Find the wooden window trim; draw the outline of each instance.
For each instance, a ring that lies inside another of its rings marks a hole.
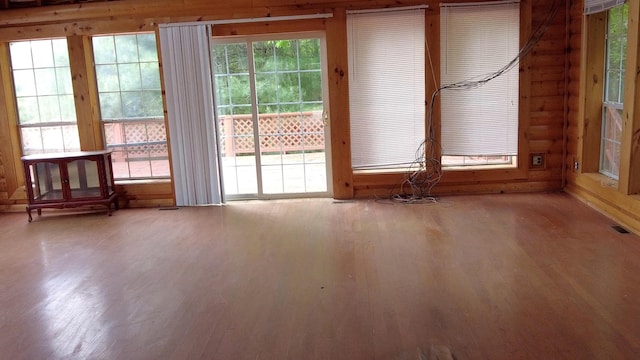
[[[622,133],[621,156],[620,181],[619,188],[621,192],[628,195],[632,195],[640,193],[640,101],[638,98],[640,95],[640,74],[637,70],[640,65],[640,46],[638,42],[640,38],[640,2],[636,1],[628,1],[629,9],[627,55],[627,60],[625,78],[625,87],[623,117],[625,120]]]
[[[9,42],[2,42],[0,45],[0,81],[3,83],[0,87],[0,108],[4,109],[0,114],[0,153],[2,154],[4,162],[4,177],[9,198],[13,198],[12,194],[24,183],[24,175],[22,171],[22,164],[20,159],[22,152],[17,121],[17,111],[15,99],[15,91],[13,85],[10,64]],[[25,193],[22,197],[26,198]],[[9,99],[14,99],[13,101],[9,101]]]
[[[580,91],[580,103],[578,119],[579,138],[578,143],[578,161],[580,165],[578,172],[592,180],[586,183],[596,192],[604,191],[605,195],[611,192],[612,184],[617,182],[611,180],[605,181],[606,176],[597,176],[599,170],[602,117],[602,102],[604,87],[605,46],[604,37],[606,33],[607,12],[602,12],[586,16],[583,27],[583,43],[580,73],[581,82]],[[625,121],[622,132],[621,159],[619,177],[615,191],[626,195],[640,194],[640,101],[638,97],[640,93],[640,74],[635,71],[625,71],[625,87],[623,117]],[[640,64],[640,47],[638,43],[640,39],[640,4],[636,2],[629,2],[629,21],[626,69],[637,69]]]
[[[581,74],[579,78],[583,79],[581,85],[579,124],[580,138],[578,153],[580,173],[598,173],[599,169],[602,117],[602,102],[604,87],[605,46],[604,37],[607,20],[606,11],[586,16],[583,28],[583,45],[581,59]]]

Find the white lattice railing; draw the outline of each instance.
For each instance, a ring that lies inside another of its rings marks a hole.
[[[168,153],[166,141],[166,132],[164,124],[164,119],[151,119],[113,122],[104,122],[104,131],[107,148],[114,150],[113,159],[115,161],[145,159],[159,159],[168,158]]]
[[[322,112],[315,112],[264,114],[259,116],[260,149],[262,153],[277,152],[285,153],[303,151],[321,150],[325,148],[324,127]],[[255,154],[255,148],[252,115],[228,115],[219,117],[221,146],[224,156],[233,156],[243,154]]]
[[[277,152],[289,153],[291,152],[321,150],[325,148],[324,126],[321,112],[304,112],[298,113],[264,114],[259,117],[260,148],[262,153]],[[114,160],[162,159],[168,157],[164,119],[146,119],[131,121],[104,122],[104,130],[107,147],[114,150]],[[253,121],[251,115],[220,116],[220,134],[223,156],[254,154],[255,150],[254,144]]]

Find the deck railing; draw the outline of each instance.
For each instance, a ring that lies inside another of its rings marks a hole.
[[[263,114],[259,117],[260,148],[262,153],[282,152],[287,153],[320,150],[324,149],[324,125],[321,112],[315,111],[308,112]],[[159,159],[168,157],[165,132],[164,119],[145,119],[132,121],[112,122],[105,123],[105,135],[109,149],[115,150],[114,161]],[[251,155],[255,153],[254,138],[252,115],[228,115],[219,117],[219,126],[222,156]]]
[[[321,150],[325,148],[324,125],[321,111],[308,112],[261,114],[258,121],[260,142],[261,153],[281,152],[286,153],[305,151]],[[255,148],[252,115],[229,115],[220,117],[220,134],[223,156],[249,155],[255,153]]]

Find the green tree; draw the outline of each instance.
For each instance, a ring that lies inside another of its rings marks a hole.
[[[298,111],[321,110],[322,92],[320,50],[320,41],[316,39],[306,39],[302,40],[283,40],[254,42],[252,50],[258,104],[260,113],[296,112]],[[251,110],[251,95],[246,42],[234,44],[215,45],[213,48],[214,70],[216,77],[216,93],[218,104],[218,110],[221,115],[234,114],[248,114]]]
[[[624,86],[624,76],[626,64],[627,35],[628,29],[628,3],[611,9],[608,12],[607,32],[606,73],[607,82],[605,100],[613,102],[622,102]]]

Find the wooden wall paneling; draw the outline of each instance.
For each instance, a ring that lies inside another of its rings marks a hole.
[[[0,12],[0,27],[18,26],[53,23],[63,23],[89,19],[97,19],[113,17],[125,17],[134,14],[140,17],[147,17],[156,14],[162,14],[164,15],[178,13],[185,8],[182,1],[160,0],[156,1],[136,0],[123,0],[95,3],[85,3],[51,6],[23,9],[13,9]]]
[[[520,68],[519,89],[519,112],[518,141],[518,168],[522,171],[527,171],[529,164],[530,141],[528,140],[530,123],[532,94],[532,68],[535,66],[532,53],[520,59],[519,70]],[[524,0],[520,2],[520,48],[524,45],[530,36],[532,30],[533,12],[532,4],[530,0]]]
[[[195,21],[254,17],[269,17],[299,14],[307,14],[330,11],[336,8],[355,9],[384,8],[429,4],[433,8],[437,8],[440,3],[435,1],[413,0],[316,0],[308,1],[286,0],[226,0],[222,1],[196,0],[175,1],[171,0],[123,0],[119,1],[92,2],[40,7],[25,9],[11,9],[0,12],[0,27],[22,26],[57,23],[72,23],[78,21],[93,21],[102,19],[119,18],[129,17],[133,14],[140,19],[155,19],[168,22]],[[451,0],[448,2],[468,2],[468,0]]]
[[[548,124],[538,125],[533,125],[529,127],[529,140],[541,140],[550,139],[563,141],[563,128],[555,125],[563,120],[562,116],[561,116],[554,119],[552,127]]]
[[[568,93],[570,97],[573,101],[570,101],[568,105],[570,110],[577,110],[579,107],[579,102],[578,102],[580,90],[580,85],[578,76],[574,76],[574,74],[570,71],[568,71],[569,80],[568,89]],[[570,59],[570,62],[578,64],[580,63],[579,59]]]
[[[351,162],[350,125],[349,111],[348,59],[346,9],[336,9],[332,18],[328,19],[326,24],[327,62],[328,67],[330,108],[329,112],[330,120],[331,148],[333,185],[333,196],[337,199],[351,199],[353,195],[353,174]]]
[[[170,206],[175,206],[174,188],[171,181],[155,181],[150,183],[138,183],[128,182],[116,184],[116,191],[118,194],[120,204],[124,207],[147,207]]]
[[[562,37],[558,37],[558,33],[552,32],[561,30],[560,35],[564,32],[565,29],[557,26],[555,27],[550,27],[548,28],[544,38],[537,44],[533,52],[534,56],[541,55],[556,55],[564,56],[564,46],[566,42],[566,39]]]
[[[626,66],[623,116],[624,122],[621,145],[620,186],[620,191],[626,194],[638,194],[640,190],[640,74],[640,2],[636,1],[630,1],[628,5],[629,6],[628,17],[627,62]]]
[[[558,81],[563,80],[565,71],[563,64],[555,64],[555,65],[537,69],[540,70],[536,74],[535,81],[541,82],[546,81],[554,81],[554,80]]]
[[[10,59],[9,44],[5,42],[0,42],[0,110],[0,142],[0,152],[3,158],[3,174],[5,191],[10,198],[19,187],[24,185],[24,177],[20,158],[22,154],[17,123],[17,112],[10,65]]]
[[[227,24],[216,25],[212,27],[212,36],[238,36],[261,35],[281,33],[295,33],[317,31],[324,31],[326,26],[327,19],[306,19],[308,20],[285,21],[259,22],[255,23]]]
[[[541,111],[564,111],[564,103],[561,97],[537,97],[531,99],[530,104],[530,109],[532,112]]]
[[[578,125],[580,132],[578,156],[581,172],[597,172],[599,168],[600,148],[600,140],[602,121],[602,98],[604,83],[603,75],[605,47],[604,36],[606,32],[606,14],[598,13],[587,17],[584,28],[580,73],[581,84],[580,101],[580,112],[578,116]]]
[[[552,191],[558,191],[562,177],[562,161],[555,161],[552,163],[550,163],[549,159],[554,158],[552,159],[562,158],[555,155],[553,156],[548,156],[545,160],[545,166],[538,168],[532,169],[526,182],[536,183],[540,183],[544,182],[550,185],[545,191],[551,192]],[[546,167],[557,166],[554,168],[548,168]]]
[[[425,42],[426,46],[425,97],[426,95],[425,103],[426,109],[425,113],[427,117],[426,128],[427,134],[424,135],[429,137],[429,125],[433,126],[433,132],[435,137],[435,141],[440,145],[441,139],[441,96],[436,96],[433,100],[433,111],[432,118],[429,120],[429,111],[431,104],[433,94],[441,85],[441,78],[440,69],[441,57],[440,46],[441,42],[440,23],[440,7],[435,6],[425,10]],[[442,154],[442,150],[440,146],[434,146],[436,159],[440,159]],[[430,125],[429,121],[433,122]]]
[[[450,168],[443,171],[441,180],[439,184],[458,183],[463,183],[467,182],[471,184],[481,182],[498,182],[521,181],[526,180],[528,176],[528,159],[524,160],[524,168],[490,168],[478,169],[480,168],[470,169]],[[528,144],[529,148],[532,145]]]
[[[554,152],[561,153],[563,145],[562,139],[556,139],[558,140],[550,139],[544,139],[540,140],[529,140],[530,145],[530,149],[531,153],[545,153]]]
[[[14,170],[13,153],[11,144],[10,133],[8,126],[8,117],[6,111],[0,111],[0,204],[7,202],[9,195],[8,187],[16,187],[15,180],[15,176],[12,176],[13,172],[8,176],[14,180],[11,184],[8,184],[5,168],[12,170]],[[4,87],[0,86],[0,109],[6,109],[5,103],[7,100],[5,96]],[[2,74],[0,71],[0,81],[2,81]]]
[[[74,96],[76,110],[78,130],[80,137],[80,143],[82,151],[100,150],[104,148],[104,144],[99,114],[99,107],[98,94],[94,67],[93,66],[93,55],[92,44],[90,38],[86,36],[74,35],[67,38]]]
[[[439,2],[435,2],[431,0],[374,0],[376,1],[368,0],[298,0],[252,0],[252,7],[261,7],[272,10],[281,8],[285,9],[290,8],[304,9],[321,8],[327,9],[332,8],[344,8],[348,10],[352,10],[376,8],[403,7],[404,6],[423,5],[426,3],[434,7],[438,6]],[[469,0],[451,0],[448,2],[465,2]],[[233,3],[233,0],[226,0],[229,1]],[[194,0],[197,1],[204,1],[202,0]]]
[[[573,176],[572,182],[567,185],[567,192],[588,203],[613,218],[620,224],[636,233],[640,233],[640,197],[636,196],[629,196],[618,191],[616,181],[609,184],[603,181],[602,177],[595,174],[583,174],[578,176]]]
[[[541,54],[547,56],[535,56],[535,53],[531,58],[531,67],[536,68],[541,70],[547,68],[551,66],[555,66],[559,64],[564,64],[565,54],[559,53],[553,54]]]
[[[4,167],[4,161],[2,153],[0,151],[0,204],[1,204],[9,198],[6,183]],[[4,209],[4,206],[0,207]]]
[[[492,193],[497,193],[532,192],[538,192],[555,191],[558,186],[558,181],[554,180],[536,181],[529,181],[520,181],[497,183],[468,184],[444,186],[440,189],[436,189],[436,195],[462,194],[467,193],[471,194]]]
[[[495,194],[506,193],[529,192],[545,192],[558,190],[559,180],[552,180],[530,181],[532,180],[522,181],[516,181],[487,183],[474,183],[466,182],[458,184],[451,184],[441,183],[433,190],[432,194],[436,196],[441,196],[467,194]],[[386,198],[390,194],[388,185],[382,185],[378,187],[370,185],[360,185],[355,188],[355,198]],[[543,173],[545,178],[549,177],[547,173]]]
[[[269,7],[280,6],[303,5],[312,3],[314,4],[333,3],[340,2],[333,0],[313,0],[312,2],[308,1],[300,0],[253,0],[252,2],[254,6],[260,6]],[[346,5],[345,3],[340,5]]]
[[[537,97],[554,96],[563,97],[565,92],[565,82],[563,78],[559,80],[533,81],[531,88],[531,97]]]
[[[143,0],[123,0],[96,3],[74,4],[25,9],[13,9],[0,12],[0,27],[39,25],[55,23],[71,23],[79,21],[91,22],[97,20],[122,19],[130,17],[134,14],[136,18],[153,20],[157,22],[181,22],[204,21],[224,19],[251,18],[269,17],[317,13],[331,10],[331,8],[315,2],[304,6],[292,4],[268,7],[258,6],[249,1],[239,4],[235,1],[217,1],[201,0],[186,2],[182,1],[162,0],[151,1]]]
[[[575,168],[575,162],[578,161],[578,145],[580,134],[578,127],[578,119],[580,115],[580,104],[581,82],[580,78],[581,70],[582,28],[583,28],[582,22],[583,18],[581,1],[571,1],[569,7],[569,46],[568,50],[569,62],[569,68],[567,74],[569,78],[568,90],[568,111],[567,115],[568,127],[566,136],[567,150],[566,160],[567,164],[566,176],[569,179],[580,170]]]
[[[544,125],[549,126],[556,124],[561,121],[564,116],[564,112],[555,110],[557,111],[541,111],[531,112],[531,118],[530,125],[531,127]]]
[[[239,9],[248,8],[261,8],[259,7],[267,8],[269,4],[263,0],[216,0],[216,7],[225,8],[241,8]],[[198,7],[203,5],[203,1],[199,0],[181,0],[185,7]],[[204,1],[204,3],[211,3],[211,1]]]
[[[158,22],[153,19],[136,18],[130,16],[126,17],[117,17],[105,19],[78,21],[63,23],[43,24],[35,25],[4,27],[0,27],[0,41],[22,40],[44,38],[62,37],[78,35],[90,35],[134,32],[153,31]]]

